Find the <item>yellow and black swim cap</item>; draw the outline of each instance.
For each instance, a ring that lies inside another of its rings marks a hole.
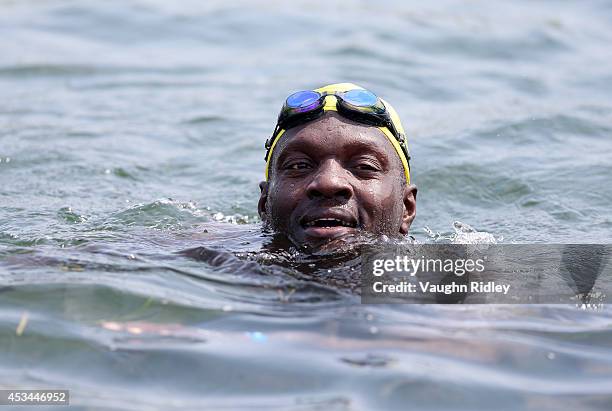
[[[338,111],[337,107],[338,99],[334,94],[348,92],[352,90],[366,90],[354,84],[350,83],[337,83],[318,88],[313,91],[324,95],[323,111]],[[396,138],[388,126],[379,126],[378,129],[385,135],[396,151],[402,163],[407,183],[410,184],[410,170],[407,143],[404,137],[401,142]],[[267,144],[268,152],[266,158],[265,179],[268,180],[269,174],[269,169],[273,151],[277,143],[287,130],[277,127],[273,136],[269,139]],[[398,115],[394,108],[390,104],[384,100],[379,98],[382,102],[392,124],[391,125],[399,135],[404,136],[406,135]]]

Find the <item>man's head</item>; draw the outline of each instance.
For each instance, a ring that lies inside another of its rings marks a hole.
[[[318,246],[330,240],[365,231],[394,237],[407,234],[416,213],[416,186],[409,184],[409,171],[406,158],[401,153],[388,128],[369,125],[348,118],[335,110],[336,96],[324,96],[326,110],[316,118],[288,129],[276,140],[268,162],[267,181],[260,183],[261,193],[259,204],[259,213],[263,221],[276,231],[285,234],[297,245]],[[331,93],[358,87],[350,84],[338,84],[319,89]],[[403,132],[397,118],[393,126]],[[385,102],[388,111],[391,107]]]

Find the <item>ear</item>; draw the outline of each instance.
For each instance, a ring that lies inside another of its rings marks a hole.
[[[259,183],[260,192],[260,196],[258,204],[258,213],[260,217],[264,222],[267,221],[266,204],[268,196],[268,188],[269,186],[267,181],[263,181]]]
[[[404,193],[403,200],[404,210],[400,227],[400,233],[404,235],[408,234],[411,225],[416,215],[416,207],[417,187],[411,184],[404,187]]]

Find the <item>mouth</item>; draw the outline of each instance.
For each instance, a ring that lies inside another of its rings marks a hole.
[[[333,238],[353,232],[358,228],[358,224],[357,219],[350,214],[343,211],[324,211],[326,212],[308,214],[300,219],[300,225],[304,230],[306,235],[319,238]]]
[[[302,225],[307,228],[310,227],[332,228],[335,227],[346,227],[357,228],[355,223],[335,218],[320,218],[308,222]]]

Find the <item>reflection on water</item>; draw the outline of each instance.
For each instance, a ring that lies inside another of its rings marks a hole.
[[[289,92],[341,80],[361,84],[394,103],[407,127],[415,182],[419,186],[418,211],[412,234],[420,242],[502,243],[506,242],[603,243],[610,242],[611,158],[610,6],[605,2],[441,2],[430,5],[405,2],[366,3],[184,2],[173,4],[153,0],[94,2],[55,0],[44,2],[0,2],[0,89],[0,387],[69,387],[73,409],[341,409],[609,409],[612,396],[612,312],[606,305],[595,310],[553,305],[507,306],[361,305],[357,291],[358,247],[338,255],[307,255],[274,244],[274,239],[260,230],[255,206],[263,170],[263,143],[272,129],[280,102]]]
[[[572,397],[572,406],[605,409],[608,403],[611,371],[610,353],[612,312],[605,306],[593,312],[568,305],[497,305],[475,306],[393,305],[363,305],[359,303],[359,247],[339,254],[306,255],[290,248],[282,248],[257,225],[235,225],[214,222],[178,230],[141,229],[114,242],[97,240],[95,232],[82,245],[22,247],[5,256],[2,275],[0,337],[7,353],[2,362],[3,386],[12,387],[58,385],[72,389],[74,404],[111,409],[200,409],[203,402],[217,408],[230,404],[236,408],[269,407],[296,409],[342,409],[403,408],[408,401],[417,407],[454,408],[453,402],[484,409],[501,400],[507,409],[528,408],[537,403],[554,410],[568,406],[565,395]],[[26,314],[26,322],[20,335],[14,331]],[[440,387],[447,387],[443,396],[438,395]],[[483,396],[467,401],[476,392]]]

